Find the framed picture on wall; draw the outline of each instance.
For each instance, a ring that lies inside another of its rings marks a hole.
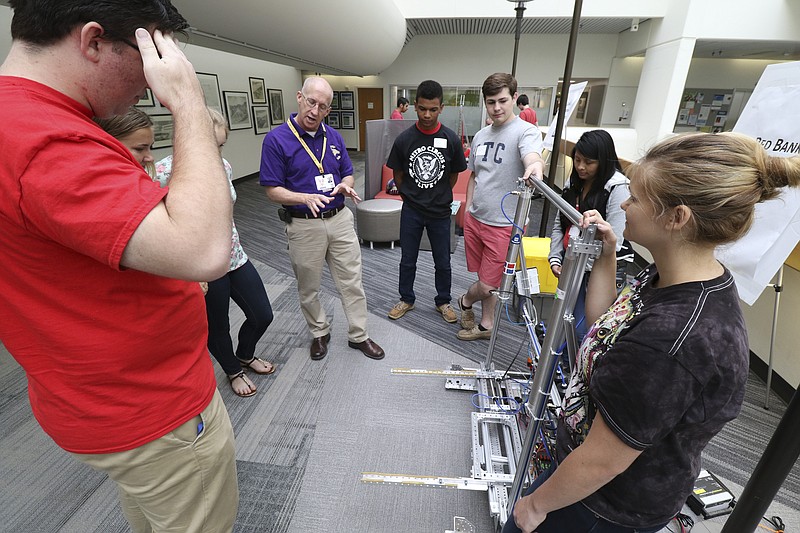
[[[218,78],[216,74],[211,74],[198,72],[196,74],[203,91],[206,105],[224,115],[224,112],[221,98]]]
[[[173,146],[173,130],[174,126],[172,114],[158,114],[149,116],[153,122],[154,140],[152,147],[153,149],[166,148]]]
[[[249,77],[251,100],[253,104],[267,104],[265,82],[263,78],[259,78]]]
[[[150,88],[146,88],[145,94],[134,107],[155,107],[155,101],[152,92]]]
[[[340,113],[341,119],[341,129],[355,129],[354,112],[347,112],[343,111]]]
[[[339,93],[340,101],[340,108],[343,110],[354,110],[354,93],[351,91],[342,91]]]
[[[223,97],[230,130],[234,130],[249,129],[253,127],[251,118],[249,102],[247,93],[242,91],[223,91]]]
[[[278,89],[268,89],[268,95],[270,111],[270,120],[272,125],[279,125],[285,120],[282,94],[282,90]]]
[[[331,108],[332,110],[336,110],[340,108],[340,100],[339,91],[333,91],[333,97],[331,103]]]
[[[331,111],[326,119],[327,123],[332,127],[337,129],[340,128],[340,113],[337,111]]]
[[[269,107],[265,105],[256,105],[252,107],[253,121],[256,135],[267,133],[270,129],[270,120]]]

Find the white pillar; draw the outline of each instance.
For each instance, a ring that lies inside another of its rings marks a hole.
[[[682,37],[647,48],[636,98],[636,103],[631,120],[631,126],[637,130],[637,150],[641,153],[668,134],[673,130],[690,66],[696,38]]]
[[[644,58],[640,57],[617,57],[612,60],[611,69],[601,117],[601,127],[626,127],[630,126],[638,88],[641,76]]]

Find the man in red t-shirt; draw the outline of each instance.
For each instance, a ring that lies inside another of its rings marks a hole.
[[[408,109],[410,103],[408,99],[404,97],[398,97],[397,103],[397,107],[392,111],[391,116],[391,120],[401,120],[404,118],[403,115]]]
[[[527,95],[522,94],[518,96],[516,102],[517,106],[521,111],[519,118],[525,121],[538,126],[538,122],[537,115],[535,110],[529,106],[529,99]]]
[[[106,472],[118,485],[123,509],[133,531],[231,531],[237,510],[238,496],[232,427],[217,390],[213,368],[206,349],[207,328],[200,282],[218,278],[229,269],[232,213],[229,188],[201,88],[192,67],[171,34],[189,26],[168,0],[148,2],[73,0],[12,1],[11,50],[0,68],[0,146],[4,147],[0,170],[0,340],[26,372],[32,412],[46,433],[61,447],[92,468]],[[121,114],[140,99],[147,86],[174,117],[174,172],[169,188],[162,189],[150,179],[128,150],[91,120]]]

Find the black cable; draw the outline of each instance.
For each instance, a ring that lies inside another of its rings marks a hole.
[[[763,517],[763,519],[771,525],[772,525],[776,533],[784,533],[785,529],[785,525],[780,516],[772,516],[771,518]]]
[[[515,362],[521,351],[523,347],[526,343],[528,341],[524,340],[521,343],[519,348],[517,352],[509,365],[501,378],[501,380],[505,380],[507,376],[508,373]]]
[[[681,525],[683,531],[684,529],[689,530],[694,526],[694,521],[691,517],[683,513],[679,513],[675,516],[675,520]]]

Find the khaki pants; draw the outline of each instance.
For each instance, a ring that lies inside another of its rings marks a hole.
[[[294,218],[286,227],[291,262],[297,281],[301,308],[313,337],[320,337],[330,333],[330,323],[319,300],[319,292],[324,262],[328,264],[332,277],[340,295],[349,326],[348,337],[351,342],[361,342],[367,339],[367,305],[362,283],[361,249],[354,227],[354,219],[350,209],[345,208],[333,217],[326,219],[312,219]]]
[[[128,451],[105,454],[72,454],[77,459],[97,470],[105,472],[117,484],[123,511],[134,533],[168,532],[181,533],[208,533],[231,532],[238,509],[238,487],[232,426],[219,392],[215,391],[212,401],[202,413],[160,438]],[[198,435],[198,424],[202,421],[204,428]]]

